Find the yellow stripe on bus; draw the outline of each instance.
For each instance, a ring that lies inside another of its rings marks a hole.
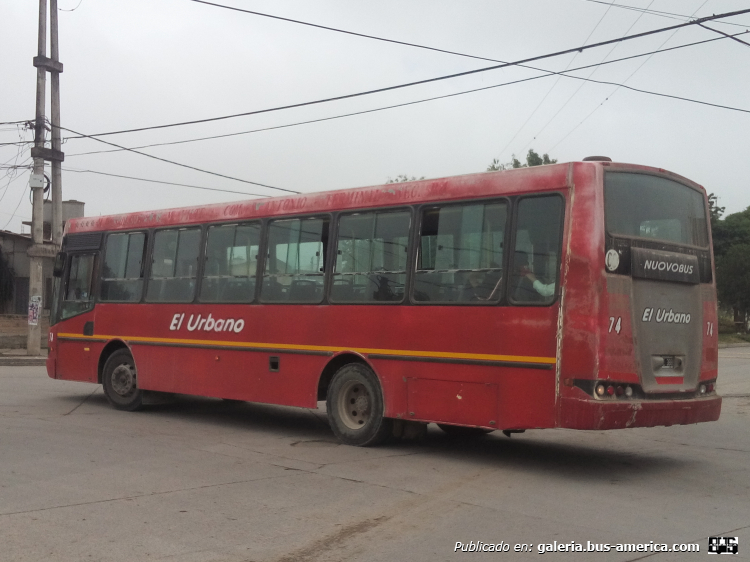
[[[234,347],[240,349],[274,349],[296,351],[316,351],[331,352],[352,351],[363,354],[384,355],[410,357],[418,357],[444,359],[457,359],[502,362],[513,362],[555,365],[556,361],[555,357],[543,357],[504,355],[460,353],[448,352],[420,351],[362,348],[350,348],[331,346],[319,346],[311,345],[224,341],[143,337],[111,336],[104,335],[96,336],[84,336],[79,334],[59,333],[57,337],[104,341],[119,339],[135,343],[154,343]]]

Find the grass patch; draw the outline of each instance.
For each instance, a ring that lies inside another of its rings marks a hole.
[[[733,333],[735,334],[723,333],[718,333],[718,339],[719,343],[750,343],[750,334],[741,334]]]

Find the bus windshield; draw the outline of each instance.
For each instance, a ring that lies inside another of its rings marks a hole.
[[[605,199],[607,232],[611,235],[654,239],[675,243],[704,247],[708,247],[708,239],[704,199],[701,193],[687,186],[665,178],[637,173],[611,172],[605,174]]]

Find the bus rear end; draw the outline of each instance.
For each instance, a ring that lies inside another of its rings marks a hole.
[[[705,190],[695,184],[665,171],[598,162],[590,173],[588,194],[583,188],[582,204],[573,212],[593,217],[589,234],[596,243],[578,244],[579,252],[590,252],[591,267],[586,270],[572,268],[568,282],[571,300],[563,305],[573,318],[573,323],[564,319],[558,418],[560,427],[592,429],[663,426],[714,421],[720,416],[721,400],[716,391],[718,353],[716,295]],[[589,299],[589,321],[583,320],[582,299]],[[573,229],[572,243],[575,237],[585,235]]]

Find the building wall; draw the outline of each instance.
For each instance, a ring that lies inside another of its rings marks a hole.
[[[30,237],[18,234],[6,232],[0,232],[0,249],[4,257],[13,268],[15,272],[14,294],[10,301],[0,304],[0,314],[26,314],[28,307],[30,260],[27,254],[27,250],[31,245]],[[52,260],[43,260],[43,309],[48,311],[51,299],[49,292],[51,290],[53,265]]]

